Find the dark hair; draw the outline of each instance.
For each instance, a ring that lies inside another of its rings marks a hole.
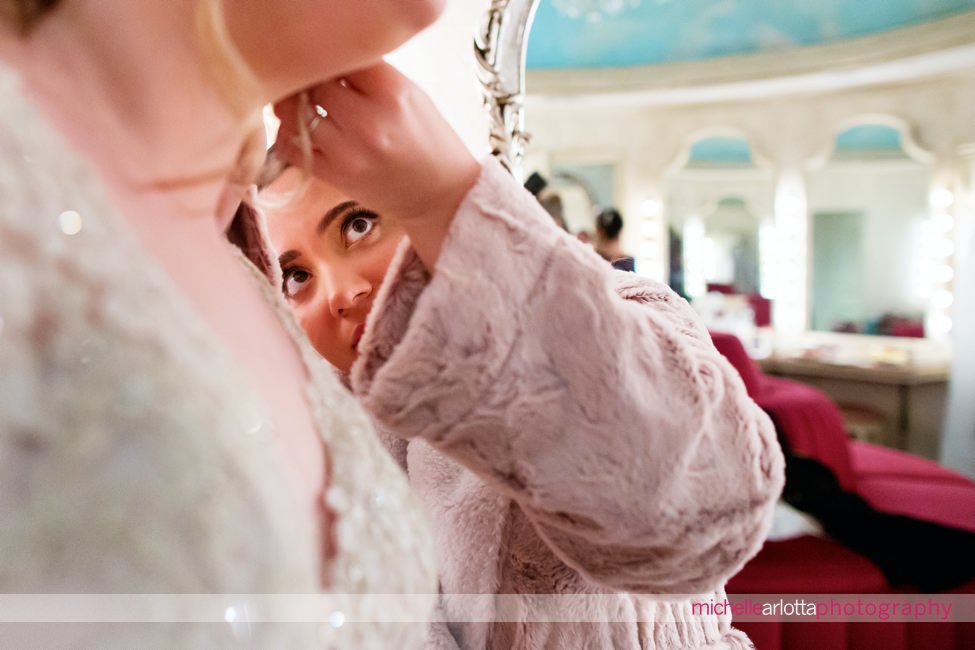
[[[605,238],[611,240],[618,238],[623,227],[623,219],[619,212],[613,208],[604,208],[598,215],[596,221],[596,227],[598,232]]]
[[[524,183],[524,187],[533,195],[538,196],[540,192],[548,186],[548,182],[542,175],[537,172],[533,172]]]
[[[11,23],[20,34],[27,34],[36,26],[39,20],[60,4],[60,0],[4,0],[0,6],[0,18]]]

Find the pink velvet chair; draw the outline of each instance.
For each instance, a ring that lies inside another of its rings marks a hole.
[[[757,327],[765,327],[771,325],[771,313],[772,301],[764,297],[757,293],[752,293],[747,296],[749,304],[753,311],[754,317],[754,322]]]
[[[713,342],[739,372],[751,397],[771,415],[793,454],[815,459],[831,470],[844,490],[857,493],[875,509],[975,532],[975,481],[912,454],[850,439],[846,432],[839,409],[825,393],[796,381],[764,375],[735,335],[712,332]],[[883,573],[867,558],[833,540],[807,535],[791,539],[771,542],[728,583],[728,594],[873,594],[894,592]],[[825,648],[838,649],[882,648],[888,650],[903,648],[975,648],[975,623],[746,623],[738,625],[753,639],[759,649]],[[975,594],[975,580],[951,591]]]

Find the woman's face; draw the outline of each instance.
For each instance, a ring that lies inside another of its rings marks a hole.
[[[234,44],[258,79],[265,87],[271,100],[277,100],[309,86],[373,64],[434,21],[442,12],[445,0],[290,0],[271,2],[244,2],[223,0],[222,5],[226,24]]]
[[[322,181],[313,178],[299,198],[287,202],[286,197],[302,185],[302,172],[291,167],[262,194],[272,201],[286,202],[286,206],[268,210],[268,227],[272,242],[278,252],[283,274],[282,290],[297,319],[318,352],[341,371],[348,372],[357,356],[357,346],[363,332],[366,318],[394,254],[405,233],[400,225],[373,212],[353,201]]]

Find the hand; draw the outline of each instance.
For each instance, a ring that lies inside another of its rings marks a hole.
[[[313,125],[311,172],[379,214],[401,221],[422,261],[432,271],[457,208],[480,174],[480,166],[425,93],[390,65],[384,62],[334,81],[325,83],[307,90],[312,103],[328,111],[325,118],[317,118],[313,107],[306,107],[299,96],[293,96],[274,106],[282,124],[275,147],[280,157],[299,168],[305,165],[304,154],[298,142],[299,130],[306,130],[303,125]]]

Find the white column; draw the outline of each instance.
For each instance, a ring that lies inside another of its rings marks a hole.
[[[808,206],[805,182],[801,170],[787,168],[780,171],[776,184],[775,195],[775,226],[776,248],[773,266],[776,270],[774,285],[771,289],[774,297],[772,322],[778,336],[786,337],[796,336],[808,329],[809,273]]]

